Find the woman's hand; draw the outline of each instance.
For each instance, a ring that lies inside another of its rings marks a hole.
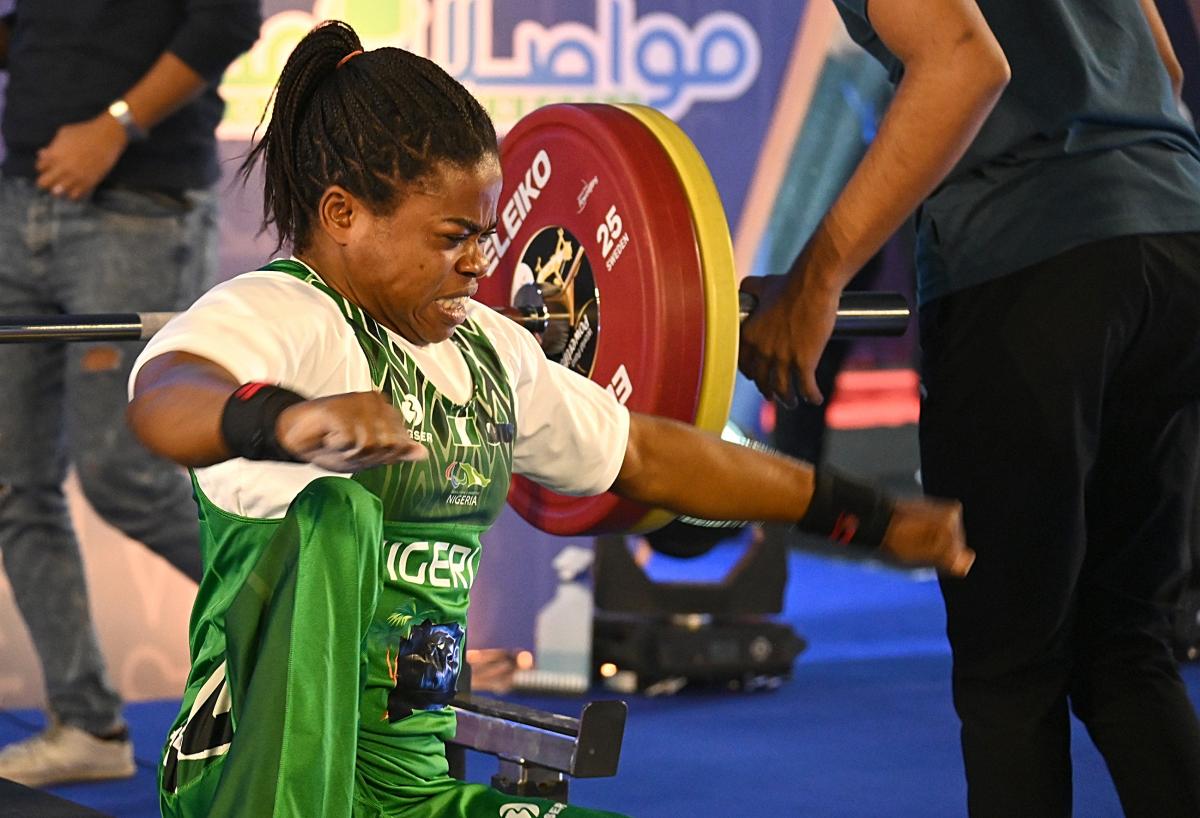
[[[931,498],[898,500],[881,547],[882,554],[898,563],[913,566],[930,566],[957,578],[965,576],[974,562],[975,553],[967,547],[963,525],[961,503]]]
[[[370,391],[342,394],[305,401],[289,407],[281,413],[276,424],[276,438],[282,447],[297,457],[329,471],[351,473],[381,465],[426,459],[428,453],[424,446],[412,440],[400,412],[381,393]]]

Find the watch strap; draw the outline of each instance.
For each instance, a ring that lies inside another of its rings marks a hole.
[[[147,133],[135,120],[127,102],[123,99],[118,99],[107,108],[107,113],[111,116],[123,127],[130,142],[137,142],[146,139]]]

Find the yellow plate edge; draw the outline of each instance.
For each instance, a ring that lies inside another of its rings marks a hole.
[[[704,275],[705,299],[705,330],[704,363],[694,425],[720,435],[728,418],[735,384],[739,330],[739,312],[732,240],[719,195],[706,164],[690,139],[673,121],[652,107],[633,104],[615,105],[638,119],[652,132],[671,158],[686,192],[698,241]],[[667,524],[676,517],[668,511],[657,509],[649,512],[631,529],[637,533],[648,532]],[[716,203],[700,212],[694,205],[700,201]]]
[[[697,407],[696,426],[718,434],[723,430],[731,406],[736,375],[739,320],[736,274],[732,241],[721,200],[706,164],[690,139],[673,121],[655,109],[635,104],[616,105],[635,116],[653,132],[667,151],[675,165],[687,194],[699,243],[705,286],[705,361]],[[700,201],[715,205],[699,210],[695,207]]]

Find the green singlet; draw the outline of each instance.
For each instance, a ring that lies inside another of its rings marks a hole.
[[[451,339],[466,361],[474,386],[471,400],[458,405],[439,393],[401,347],[370,317],[297,262],[276,260],[263,269],[291,274],[329,294],[353,328],[377,388],[399,408],[430,452],[427,460],[372,469],[347,478],[322,476],[299,492],[282,519],[255,519],[231,514],[209,501],[194,476],[206,569],[190,621],[191,668],[180,713],[170,733],[158,775],[163,816],[248,816],[377,817],[596,818],[615,815],[537,799],[508,796],[490,788],[449,778],[443,743],[454,735],[455,719],[445,704],[452,698],[462,661],[469,593],[479,568],[481,535],[494,521],[507,499],[516,413],[512,391],[494,347],[472,321],[458,328]]]

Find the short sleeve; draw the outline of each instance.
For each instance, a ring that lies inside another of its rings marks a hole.
[[[509,370],[516,406],[516,436],[513,455],[513,471],[557,492],[573,495],[601,494],[612,486],[623,462],[629,433],[629,413],[610,392],[592,381],[548,359],[531,334],[511,321],[486,308],[479,308],[476,315]]]
[[[888,72],[889,79],[893,84],[898,83],[903,75],[904,68],[902,63],[887,47],[879,37],[870,21],[868,14],[868,0],[834,0],[835,5],[843,21],[847,32],[851,39],[881,63]]]
[[[185,4],[185,12],[183,21],[167,48],[209,83],[216,83],[233,60],[250,48],[258,38],[262,19],[260,4],[254,0],[189,0]]]
[[[345,322],[329,320],[331,312],[336,317],[337,310],[332,300],[310,285],[281,273],[258,272],[241,275],[212,288],[185,312],[175,317],[151,339],[136,361],[129,382],[130,396],[139,370],[150,359],[168,352],[185,352],[204,357],[229,371],[239,383],[262,381],[281,385],[308,397],[314,395],[342,359],[338,339],[331,337],[329,326],[335,329]]]

